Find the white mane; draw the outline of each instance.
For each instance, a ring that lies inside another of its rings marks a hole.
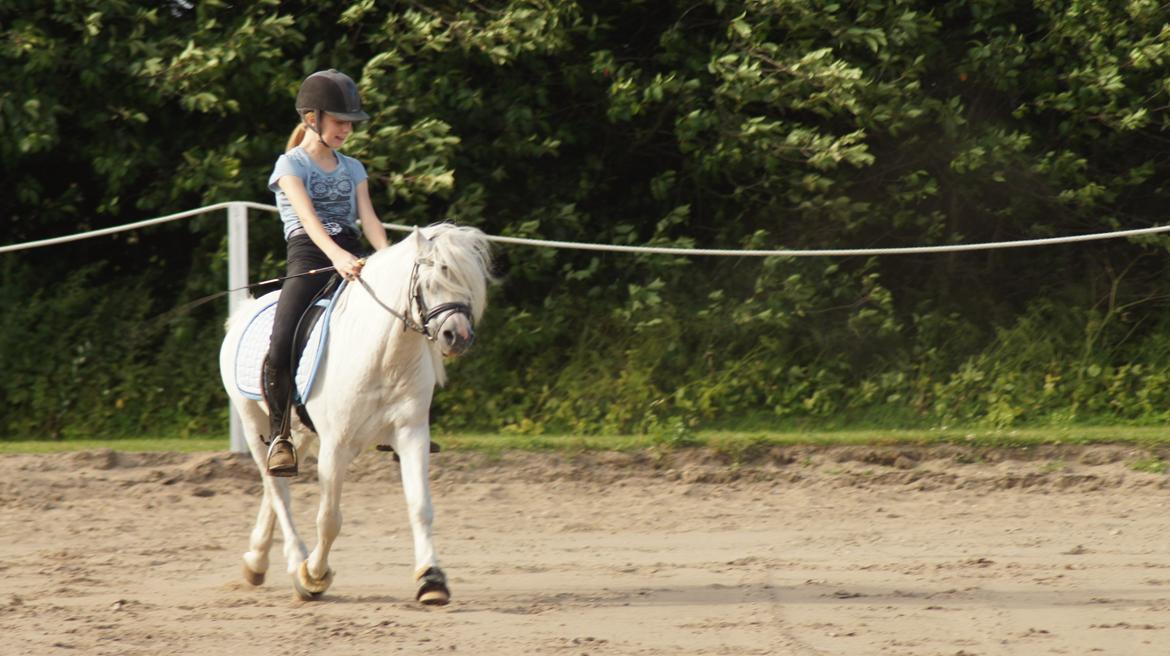
[[[418,282],[423,286],[426,303],[433,308],[440,299],[467,303],[471,308],[474,321],[479,321],[487,305],[487,284],[492,282],[490,246],[485,234],[478,229],[445,222],[431,225],[421,229],[422,236],[429,240],[423,259],[431,264],[419,267]],[[412,314],[417,310],[408,300],[410,290],[405,290],[414,262],[419,256],[416,250],[416,240],[413,235],[373,255],[362,275],[369,273],[372,284],[382,300],[398,310],[411,312],[414,320],[420,319]],[[430,354],[437,384],[441,386],[447,381],[443,359],[433,342],[427,350]]]
[[[432,257],[435,266],[420,272],[425,282],[430,282],[443,291],[444,295],[466,298],[471,306],[474,320],[479,321],[486,306],[487,298],[487,284],[493,280],[490,272],[491,266],[490,245],[482,231],[473,227],[463,227],[450,223],[437,223],[422,229],[423,234],[431,240],[433,245]]]

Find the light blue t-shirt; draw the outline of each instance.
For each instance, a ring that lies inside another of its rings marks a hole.
[[[274,192],[283,225],[286,241],[295,229],[301,226],[300,221],[287,196],[278,185],[279,178],[293,174],[302,180],[318,216],[327,233],[334,237],[347,229],[358,236],[356,190],[357,186],[369,177],[361,162],[334,150],[339,165],[331,172],[326,172],[319,167],[302,147],[298,146],[279,157],[269,180],[269,189]]]

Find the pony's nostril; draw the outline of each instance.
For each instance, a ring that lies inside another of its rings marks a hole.
[[[455,340],[455,335],[453,331],[448,329],[442,331],[441,335],[447,344],[453,344]]]

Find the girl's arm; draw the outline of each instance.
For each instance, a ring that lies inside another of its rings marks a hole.
[[[377,251],[390,246],[386,231],[374,209],[369,195],[368,180],[358,184],[356,191],[358,217],[361,223],[362,230],[368,241]]]
[[[284,192],[297,215],[303,228],[312,241],[332,262],[337,272],[347,279],[352,279],[360,273],[361,266],[355,256],[339,246],[325,230],[313,207],[312,203],[302,180],[294,175],[281,176],[277,183]]]

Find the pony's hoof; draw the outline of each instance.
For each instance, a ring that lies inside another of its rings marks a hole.
[[[315,579],[308,573],[307,562],[303,560],[297,572],[293,577],[294,588],[301,600],[310,601],[319,599],[331,585],[334,577],[334,571],[330,568],[321,579]]]
[[[256,572],[251,569],[246,562],[242,564],[243,577],[251,586],[261,586],[265,581],[266,576],[265,572]]]
[[[415,577],[419,585],[416,598],[419,602],[425,605],[440,606],[448,604],[450,600],[450,594],[444,573],[437,567],[430,567]]]

